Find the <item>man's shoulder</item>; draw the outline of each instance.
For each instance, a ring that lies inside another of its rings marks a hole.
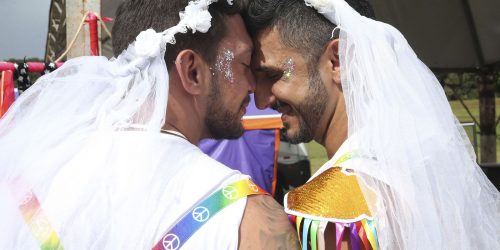
[[[265,195],[256,195],[248,197],[246,206],[240,227],[240,234],[239,249],[299,249],[300,247],[298,243],[297,233],[290,223],[286,214],[283,209],[271,196]]]
[[[289,192],[285,198],[285,204],[287,213],[299,216],[303,216],[319,219],[324,219],[334,221],[356,221],[362,218],[368,218],[373,217],[368,206],[360,185],[355,174],[342,169],[339,167],[333,167],[324,171],[305,184]],[[349,203],[349,207],[344,205]]]
[[[170,148],[175,148],[175,150],[171,150],[165,149],[164,151],[163,162],[170,163],[178,163],[183,165],[183,168],[187,169],[200,171],[205,172],[205,171],[210,172],[215,175],[218,173],[224,174],[229,173],[240,173],[234,170],[212,158],[205,153],[198,147],[186,141],[181,140],[176,139],[174,146],[171,141],[168,141]]]
[[[205,170],[214,172],[215,173],[228,173],[241,174],[239,170],[235,170],[224,164],[211,157],[202,151],[201,149],[197,148],[196,153],[196,160],[193,159],[193,164],[195,164],[200,167],[204,168]]]

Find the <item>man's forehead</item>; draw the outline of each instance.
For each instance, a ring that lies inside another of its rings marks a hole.
[[[253,50],[253,43],[250,41],[243,40],[235,38],[230,38],[226,37],[226,38],[220,41],[218,48],[220,49],[227,48],[225,49],[230,49],[241,54],[247,53],[251,54]]]
[[[290,48],[287,48],[282,42],[278,30],[275,28],[271,28],[259,33],[254,39],[254,46],[255,48],[253,56],[253,60],[254,66],[257,70],[265,68],[277,68],[281,65],[283,60],[293,57],[301,56],[297,52]]]
[[[252,40],[249,35],[244,24],[243,20],[239,14],[234,14],[236,15],[227,16],[225,21],[228,29],[224,38],[220,42],[219,48],[223,47],[226,48],[230,48],[238,53],[250,53],[253,49],[253,44]]]

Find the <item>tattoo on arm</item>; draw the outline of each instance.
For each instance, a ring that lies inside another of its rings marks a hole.
[[[258,244],[261,249],[280,249],[287,250],[300,249],[299,240],[298,242],[297,232],[289,221],[287,216],[282,206],[280,206],[271,196],[261,196],[253,198],[253,201],[248,203],[249,215],[255,215],[247,218],[252,225],[254,236],[253,238],[259,242],[250,242],[251,245],[244,244],[249,248],[244,247],[240,244],[240,249],[259,249]]]

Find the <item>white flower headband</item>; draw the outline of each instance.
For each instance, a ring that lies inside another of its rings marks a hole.
[[[153,57],[158,55],[166,45],[166,43],[175,44],[175,34],[180,33],[187,33],[189,28],[194,34],[196,31],[206,33],[211,26],[211,16],[208,10],[209,5],[218,0],[198,0],[194,1],[190,1],[184,11],[179,12],[180,20],[178,24],[162,32],[158,33],[152,29],[149,29],[141,32],[136,39],[135,46],[137,55],[148,57]],[[232,0],[228,0],[228,4],[232,4]]]
[[[323,14],[334,9],[332,7],[333,4],[331,0],[305,0],[306,7],[307,6],[314,7],[318,12]]]

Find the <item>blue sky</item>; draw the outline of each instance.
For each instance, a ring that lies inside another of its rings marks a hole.
[[[50,0],[0,0],[0,61],[12,58],[36,57],[40,58],[44,58],[50,4]]]

